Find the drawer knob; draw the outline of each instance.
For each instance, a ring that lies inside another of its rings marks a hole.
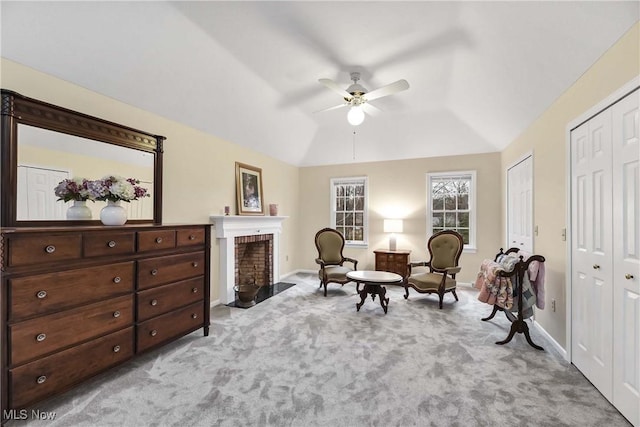
[[[113,313],[113,317],[115,318],[119,318],[121,314],[120,311],[116,311]]]
[[[47,377],[44,375],[39,376],[36,380],[37,384],[42,384],[46,381]]]
[[[155,337],[157,334],[157,330],[154,330],[150,331],[150,336]]]
[[[195,240],[195,235],[189,235],[189,240]]]
[[[114,276],[113,282],[116,283],[116,284],[121,282],[121,277],[117,276],[115,278]]]
[[[150,301],[150,305],[152,306],[156,306],[158,303],[159,302],[155,299],[153,299]]]
[[[41,342],[45,340],[46,338],[46,334],[42,333],[36,336],[36,340],[37,342]]]
[[[36,297],[40,299],[44,299],[47,295],[47,292],[43,290],[37,292]]]
[[[157,275],[158,271],[157,269],[152,269],[150,273],[152,274],[150,275],[155,275],[153,276]]]
[[[192,265],[194,268],[197,267],[198,267],[198,262],[193,262]]]
[[[118,353],[120,351],[121,347],[119,345],[115,345],[113,348],[113,352],[116,353]]]
[[[195,288],[192,288],[192,293],[196,293],[198,292],[198,288],[197,287],[193,287]]]
[[[155,242],[159,244],[160,242],[161,244],[163,240],[162,237],[157,237],[155,240]]]
[[[107,243],[107,244],[109,248],[112,248],[116,246],[116,242],[112,240]]]
[[[625,279],[630,280],[634,278],[635,277],[631,274],[627,274],[629,273],[625,274]]]
[[[50,254],[54,253],[56,249],[57,248],[53,245],[49,245],[45,247],[45,251]]]
[[[195,313],[194,313],[190,316],[194,319],[195,319],[199,316]]]

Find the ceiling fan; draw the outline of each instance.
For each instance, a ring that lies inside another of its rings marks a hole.
[[[350,110],[347,116],[349,123],[356,126],[362,123],[365,117],[365,112],[373,116],[381,111],[368,102],[373,100],[400,92],[409,88],[409,84],[406,80],[402,79],[388,85],[381,87],[370,92],[358,83],[360,79],[360,72],[351,72],[350,76],[353,83],[348,88],[343,89],[330,79],[319,79],[319,82],[340,95],[344,99],[344,103],[318,111],[316,112],[322,112],[349,106]]]

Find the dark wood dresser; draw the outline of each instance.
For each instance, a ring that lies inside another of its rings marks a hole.
[[[209,330],[210,280],[210,225],[146,225],[141,224],[117,227],[87,226],[3,228],[1,243],[2,289],[0,307],[2,326],[1,358],[2,366],[2,406],[5,410],[26,408],[45,398],[61,393],[95,375],[130,359],[136,355],[158,347],[201,328],[206,336]]]
[[[385,271],[395,273],[401,275],[405,280],[409,275],[408,265],[410,261],[410,250],[389,250],[379,249],[374,251],[375,257],[375,270],[380,271]]]

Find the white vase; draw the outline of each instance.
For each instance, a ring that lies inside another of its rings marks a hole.
[[[66,216],[67,220],[92,220],[92,213],[90,209],[86,205],[86,201],[73,201],[73,205],[67,209]]]
[[[101,222],[105,225],[124,225],[127,220],[127,213],[125,208],[120,205],[120,201],[113,202],[111,201],[107,201],[107,206],[103,207],[100,213],[100,218]]]

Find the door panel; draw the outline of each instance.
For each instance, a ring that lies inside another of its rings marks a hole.
[[[613,288],[613,334],[614,338],[613,349],[613,404],[636,426],[640,425],[640,209],[640,154],[639,91],[635,92],[623,99],[612,107],[613,176],[614,199],[613,204],[614,265]]]
[[[611,212],[610,207],[612,202],[611,187],[611,140],[610,111],[606,110],[578,128],[571,132],[572,156],[572,224],[574,228],[572,235],[572,337],[572,357],[574,363],[608,400],[612,399],[611,371],[612,367],[612,251]]]
[[[533,245],[532,232],[533,226],[532,193],[533,179],[532,156],[529,156],[509,169],[507,173],[508,211],[508,247],[517,247],[526,252],[533,253]]]
[[[27,190],[18,193],[23,195],[18,198],[17,213],[17,220],[24,220],[66,219],[66,214],[67,204],[61,202],[57,202],[57,198],[54,193],[54,189],[58,183],[64,179],[69,178],[69,173],[64,171],[35,167],[19,165],[17,173],[18,175],[18,187]]]

